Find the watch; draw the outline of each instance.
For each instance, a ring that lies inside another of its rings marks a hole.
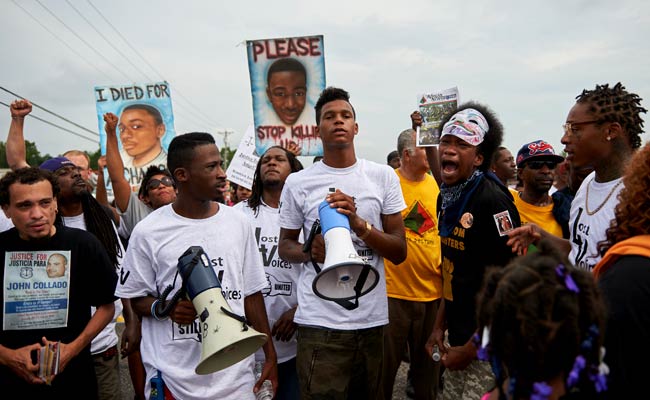
[[[372,226],[366,219],[365,223],[366,227],[366,230],[362,235],[358,236],[359,239],[364,240],[369,236],[372,230]]]

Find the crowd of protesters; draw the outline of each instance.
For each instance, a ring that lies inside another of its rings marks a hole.
[[[314,110],[324,155],[306,169],[299,160],[300,148],[273,146],[260,155],[250,188],[228,181],[219,149],[210,133],[192,132],[175,136],[166,152],[166,167],[149,166],[136,193],[124,175],[125,163],[117,142],[117,116],[104,114],[107,143],[94,181],[87,154],[74,149],[34,167],[26,164],[24,132],[31,105],[26,99],[13,101],[6,151],[10,171],[0,181],[0,252],[3,284],[2,331],[0,335],[0,382],[5,391],[26,397],[120,399],[119,357],[126,357],[136,399],[253,399],[270,385],[276,399],[392,399],[397,370],[405,358],[409,362],[407,396],[416,399],[541,399],[638,398],[645,393],[643,371],[636,361],[650,358],[650,295],[650,144],[643,144],[642,100],[619,83],[598,85],[579,94],[564,123],[563,152],[556,151],[542,135],[512,152],[502,145],[507,129],[488,105],[476,101],[462,104],[442,118],[437,146],[418,147],[415,133],[423,118],[417,111],[410,115],[410,126],[395,136],[395,147],[383,165],[359,156],[354,141],[360,130],[350,94],[333,86],[322,91]],[[235,315],[269,338],[257,352],[230,367],[208,374],[196,374],[206,334],[191,300],[164,297],[184,284],[177,276],[177,262],[191,246],[202,246],[220,282],[222,295]],[[341,247],[340,226],[346,227],[354,254],[346,255],[363,265],[348,290],[339,272],[336,290],[351,292],[349,298],[328,298],[316,281],[323,280]],[[58,370],[43,374],[44,347],[58,348]],[[337,225],[321,220],[325,208],[337,215]],[[123,320],[126,325],[119,344],[115,324]],[[112,197],[107,196],[106,177],[111,181]]]

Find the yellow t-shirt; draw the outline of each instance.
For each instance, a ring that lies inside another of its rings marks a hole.
[[[404,179],[398,170],[395,170],[398,176],[407,208],[401,213],[404,221],[407,247],[407,259],[397,266],[388,260],[384,259],[386,278],[387,293],[389,297],[413,301],[430,301],[438,299],[442,296],[442,278],[440,266],[441,261],[436,206],[439,189],[433,177],[427,174],[425,180],[420,182],[413,182]]]
[[[561,238],[563,237],[562,229],[556,220],[552,213],[553,207],[553,203],[546,206],[536,206],[528,203],[521,199],[520,195],[515,195],[515,204],[519,212],[522,225],[533,222],[546,231]]]

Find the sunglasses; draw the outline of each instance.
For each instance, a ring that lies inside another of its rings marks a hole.
[[[152,179],[147,183],[146,188],[147,192],[149,190],[158,188],[161,184],[165,185],[167,187],[174,187],[174,183],[172,179],[166,176],[159,179]]]
[[[532,169],[537,170],[543,168],[543,166],[546,166],[551,170],[555,169],[558,163],[554,161],[541,161],[537,160],[539,161],[529,161],[524,165]]]

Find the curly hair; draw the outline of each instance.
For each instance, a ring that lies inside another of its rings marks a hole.
[[[455,114],[466,109],[472,108],[480,112],[485,118],[488,124],[489,129],[484,138],[483,142],[477,146],[477,150],[483,157],[483,163],[477,168],[485,173],[490,168],[494,154],[502,143],[503,137],[503,127],[497,116],[488,106],[475,102],[468,102],[458,106],[458,108],[447,113],[441,120],[440,126],[444,126]]]
[[[615,209],[615,218],[606,232],[606,239],[599,243],[599,249],[602,255],[613,245],[623,240],[639,235],[650,234],[650,142],[633,156],[623,177],[624,187],[618,195],[618,203]]]
[[[315,111],[316,115],[315,117],[317,125],[321,124],[320,123],[321,112],[324,105],[332,101],[341,100],[345,101],[349,103],[353,113],[354,118],[356,119],[356,112],[350,101],[349,102],[350,97],[348,92],[342,89],[334,87],[328,87],[322,91],[317,102],[315,106]]]
[[[138,193],[139,198],[142,198],[148,194],[147,186],[150,180],[156,175],[164,175],[174,180],[174,178],[171,173],[168,169],[164,168],[164,166],[154,165],[150,165],[147,169],[143,178],[140,185]]]
[[[257,216],[259,211],[259,207],[262,201],[264,185],[260,173],[264,157],[270,150],[275,148],[283,150],[288,160],[292,173],[302,170],[303,166],[296,156],[282,146],[272,146],[262,155],[258,161],[254,174],[251,197],[248,200],[248,206],[254,211],[254,215]]]
[[[41,181],[48,181],[52,185],[53,197],[56,198],[59,192],[59,187],[55,178],[51,172],[37,167],[26,167],[14,171],[10,171],[0,179],[0,205],[10,205],[10,186],[16,183],[31,185]]]
[[[622,126],[628,136],[630,144],[633,149],[638,149],[641,145],[641,140],[640,135],[644,132],[643,127],[644,122],[640,114],[648,111],[640,105],[642,99],[636,94],[627,92],[622,84],[619,82],[610,89],[609,84],[599,85],[593,90],[583,90],[581,94],[576,97],[578,103],[587,104],[589,107],[589,112],[596,117],[599,123],[608,122],[617,122]]]
[[[512,398],[528,398],[535,382],[548,381],[564,374],[569,375],[577,355],[582,355],[589,366],[598,365],[602,334],[592,339],[587,350],[583,346],[591,331],[602,332],[605,309],[592,275],[588,272],[576,269],[548,241],[542,241],[538,252],[514,259],[506,268],[490,268],[486,274],[483,287],[478,298],[477,308],[478,327],[489,326],[489,344],[487,350],[494,369],[500,369],[504,372],[496,378],[503,383],[506,374],[510,379]],[[581,373],[578,388],[587,391],[594,390],[587,373]],[[567,285],[565,276],[572,278],[578,289],[577,293]],[[566,274],[560,276],[558,268]]]

